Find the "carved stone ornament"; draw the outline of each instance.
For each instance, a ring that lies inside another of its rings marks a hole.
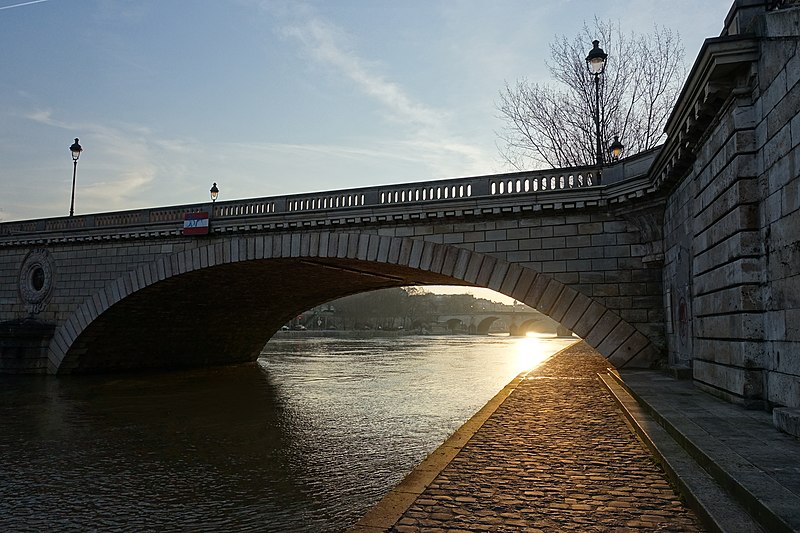
[[[642,259],[643,263],[648,264],[663,264],[664,259],[663,240],[664,214],[664,206],[660,203],[656,203],[648,206],[644,206],[617,213],[621,216],[630,224],[639,230],[644,248],[645,253]]]
[[[20,296],[30,314],[37,314],[43,311],[46,306],[53,288],[53,268],[52,259],[47,249],[33,249],[26,257],[21,268],[19,278],[19,288]]]

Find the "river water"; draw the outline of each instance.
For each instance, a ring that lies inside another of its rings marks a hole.
[[[354,522],[519,373],[570,344],[572,340],[541,337],[405,337],[363,339],[331,338],[272,339],[257,363],[184,372],[114,376],[66,377],[0,377],[0,531],[342,531]]]

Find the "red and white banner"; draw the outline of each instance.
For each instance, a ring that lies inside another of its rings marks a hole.
[[[200,212],[196,213],[188,213],[184,215],[183,235],[201,235],[209,233],[209,216],[208,212]]]

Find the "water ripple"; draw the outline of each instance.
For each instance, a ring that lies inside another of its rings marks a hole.
[[[395,339],[297,339],[269,342],[257,364],[185,372],[127,376],[36,378],[0,377],[0,457],[0,530],[5,531],[340,531],[350,525],[520,371],[521,360],[565,347],[566,341],[544,340],[526,348],[523,339],[475,337],[411,337]]]

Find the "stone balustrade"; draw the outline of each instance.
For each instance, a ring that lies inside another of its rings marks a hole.
[[[184,205],[24,221],[0,223],[0,244],[17,244],[22,237],[25,242],[47,234],[96,233],[96,238],[103,238],[104,230],[138,227],[151,232],[158,226],[170,225],[177,231],[186,214],[208,211],[216,223],[245,217],[277,215],[307,215],[319,218],[319,214],[349,210],[353,220],[359,220],[357,209],[394,208],[410,209],[417,205],[441,204],[445,206],[463,200],[512,198],[529,202],[523,195],[576,192],[597,187],[598,169],[589,167],[567,169],[530,171],[493,175],[450,179],[433,182],[425,182],[281,196]],[[584,207],[588,202],[577,198],[572,202],[559,199],[552,207]],[[547,197],[534,199],[534,203],[543,200],[553,200]],[[588,205],[598,205],[597,201],[590,201]],[[626,173],[618,170],[620,176]]]

